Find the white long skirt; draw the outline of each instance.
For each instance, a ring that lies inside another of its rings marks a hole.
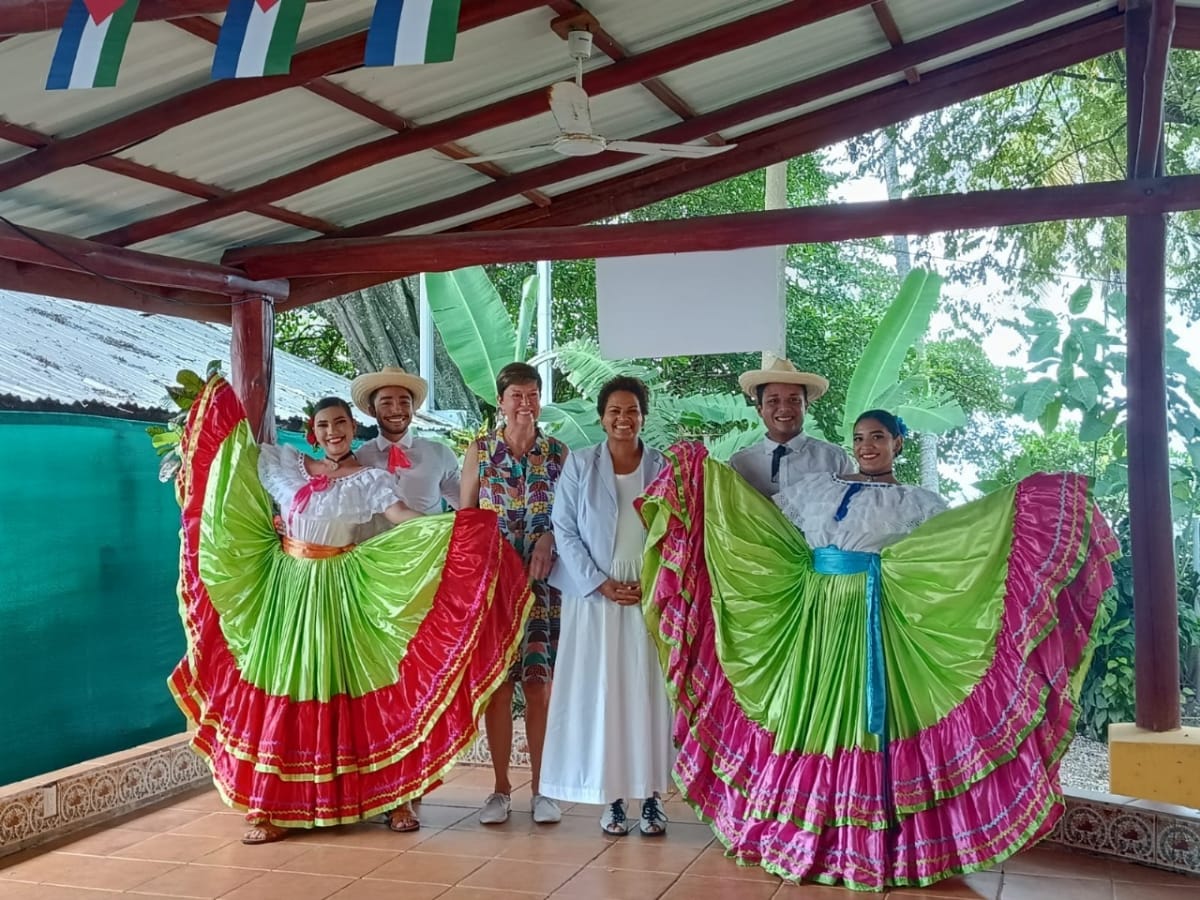
[[[563,598],[560,636],[541,768],[540,791],[550,797],[569,802],[604,804],[620,798],[644,798],[668,790],[675,753],[672,741],[671,716],[664,678],[639,606],[622,606],[605,599]],[[614,578],[631,581],[639,579],[638,565],[614,563]]]

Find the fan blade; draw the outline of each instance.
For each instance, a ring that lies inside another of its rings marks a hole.
[[[554,83],[549,89],[549,102],[551,111],[561,131],[566,134],[592,134],[588,94],[578,85],[569,81]]]
[[[511,158],[542,151],[553,150],[553,144],[542,144],[491,154],[462,158],[446,157],[452,161],[468,165],[478,163],[489,162]]]
[[[715,155],[732,149],[736,144],[714,145],[667,144],[637,141],[608,141],[606,149],[621,152],[649,155],[668,156],[690,158],[702,158]]]

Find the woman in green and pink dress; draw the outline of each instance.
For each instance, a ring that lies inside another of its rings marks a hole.
[[[1062,811],[1058,763],[1069,742],[1096,609],[1112,578],[1109,561],[1119,549],[1082,476],[1041,474],[950,511],[935,493],[895,483],[892,461],[903,445],[903,424],[885,411],[871,411],[856,424],[854,438],[860,475],[810,474],[781,492],[774,505],[695,444],[679,444],[666,454],[670,465],[648,491],[641,510],[648,527],[644,607],[676,709],[675,738],[681,749],[673,773],[681,793],[741,865],[757,865],[786,879],[835,883],[866,891],[928,883],[989,867],[1047,834]]]
[[[317,404],[314,430],[325,456],[318,461],[289,448],[255,444],[240,401],[220,377],[211,379],[193,403],[180,444],[182,463],[176,489],[182,510],[180,600],[188,651],[171,676],[169,686],[193,726],[192,745],[208,762],[221,797],[248,816],[247,844],[278,840],[296,829],[351,823],[386,812],[396,832],[418,827],[407,802],[435,786],[477,735],[477,719],[491,693],[505,680],[532,598],[521,560],[497,532],[495,513],[480,510],[415,518],[399,501],[396,479],[383,470],[360,466],[349,448],[354,429],[350,407],[334,397]],[[364,528],[380,512],[401,525],[363,540]],[[273,520],[273,497],[282,515],[282,540]]]

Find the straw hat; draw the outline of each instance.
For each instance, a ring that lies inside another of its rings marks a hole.
[[[738,382],[743,391],[753,400],[757,401],[756,390],[759,385],[775,383],[804,385],[807,389],[807,399],[811,403],[828,391],[829,383],[827,379],[817,374],[798,371],[792,362],[764,353],[764,365],[762,369],[747,371],[739,377]]]
[[[377,372],[360,375],[351,382],[351,396],[356,407],[367,415],[373,415],[370,404],[371,394],[384,387],[394,386],[403,388],[409,391],[412,397],[414,407],[419,407],[426,397],[428,390],[427,382],[418,376],[408,373],[400,367],[388,366]]]

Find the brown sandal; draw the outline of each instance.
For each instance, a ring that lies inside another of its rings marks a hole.
[[[390,811],[387,815],[388,826],[393,832],[406,833],[417,831],[420,827],[420,822],[413,810],[411,803],[406,802]]]
[[[243,835],[241,840],[243,844],[252,845],[271,843],[281,840],[288,836],[288,829],[264,821],[253,825]]]

